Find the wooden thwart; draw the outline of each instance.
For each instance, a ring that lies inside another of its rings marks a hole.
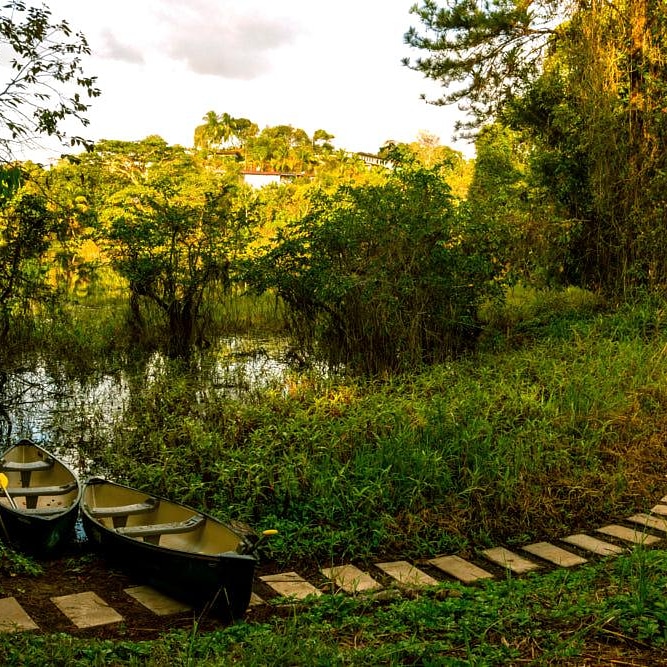
[[[77,488],[76,481],[65,485],[38,487],[13,487],[6,489],[11,496],[23,496],[25,497],[63,495],[69,493]]]
[[[87,508],[90,515],[99,518],[125,516],[134,515],[151,512],[157,508],[159,504],[159,500],[154,498],[148,498],[145,502],[120,506],[116,506]]]
[[[205,520],[203,516],[195,515],[184,521],[160,524],[152,524],[122,527],[116,528],[116,532],[123,535],[131,537],[147,537],[166,534],[175,534],[188,532],[196,530]]]
[[[4,472],[28,472],[43,471],[51,469],[54,465],[53,459],[23,463],[21,462],[11,462],[13,461],[3,462],[0,466]]]

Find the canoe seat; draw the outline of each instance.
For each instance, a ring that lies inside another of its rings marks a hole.
[[[38,496],[64,495],[77,489],[77,482],[72,482],[68,484],[56,486],[34,487],[11,487],[6,490],[10,496],[23,496],[27,497]]]
[[[28,472],[43,471],[51,469],[54,465],[53,459],[50,459],[23,463],[21,462],[3,461],[0,467],[6,472],[18,471],[23,472]]]
[[[29,509],[23,508],[20,509],[21,514],[31,515],[44,516],[60,514],[70,509],[70,505],[65,507],[54,507],[32,508]]]
[[[160,524],[153,524],[121,527],[115,529],[120,534],[131,537],[148,537],[165,534],[172,534],[189,532],[197,529],[205,520],[203,516],[195,515],[184,521]]]
[[[111,517],[109,518],[124,516],[134,515],[151,512],[157,508],[159,504],[159,500],[152,498],[148,498],[145,502],[118,506],[98,507],[92,508],[88,506],[86,511],[93,517],[98,518]]]

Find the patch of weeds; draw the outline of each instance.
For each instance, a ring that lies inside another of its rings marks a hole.
[[[38,576],[43,574],[43,567],[30,557],[26,555],[16,551],[0,542],[0,572],[10,576],[14,576],[23,574],[33,576]]]

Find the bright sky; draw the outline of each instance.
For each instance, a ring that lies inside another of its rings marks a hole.
[[[405,31],[418,20],[408,12],[416,0],[339,0],[332,2],[297,0],[45,0],[55,19],[67,19],[72,27],[85,33],[94,54],[85,62],[85,73],[96,76],[103,95],[92,102],[89,128],[75,130],[90,138],[137,140],[156,133],[172,144],[192,146],[194,129],[208,110],[248,118],[260,126],[286,124],[302,128],[310,134],[321,128],[334,135],[336,148],[374,153],[388,139],[407,142],[415,140],[419,131],[426,131],[470,156],[472,146],[451,141],[457,110],[430,105],[420,99],[421,92],[435,98],[439,87],[401,64],[401,57],[417,55],[402,42]]]

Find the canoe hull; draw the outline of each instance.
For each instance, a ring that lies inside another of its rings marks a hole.
[[[49,558],[57,555],[72,538],[78,515],[78,507],[72,508],[68,511],[56,517],[46,517],[26,516],[20,512],[0,506],[0,518],[4,527],[0,526],[0,538],[6,542],[8,533],[10,546],[25,552],[33,556]]]
[[[22,440],[2,453],[0,469],[8,478],[10,495],[17,507],[12,506],[4,493],[0,490],[0,538],[14,547],[39,557],[51,557],[57,554],[72,536],[78,516],[81,491],[76,475],[69,467],[46,450],[29,440]]]
[[[209,606],[218,615],[233,620],[242,618],[250,602],[256,562],[255,556],[228,551],[212,554],[200,553],[165,547],[121,534],[92,515],[91,508],[86,501],[90,496],[89,488],[91,484],[116,484],[102,480],[94,479],[88,481],[84,490],[81,514],[84,529],[89,540],[103,556],[138,579],[175,598],[199,608]],[[220,523],[213,518],[197,512],[195,516],[204,516],[207,522]],[[178,505],[159,497],[160,504]]]

